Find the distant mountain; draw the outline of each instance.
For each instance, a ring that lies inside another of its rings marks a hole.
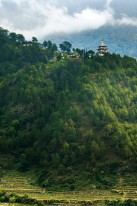
[[[136,58],[137,56],[137,28],[132,26],[104,26],[97,30],[92,31],[88,31],[80,33],[68,35],[64,34],[60,35],[54,35],[47,37],[46,38],[46,39],[50,39],[54,42],[58,44],[66,40],[73,44],[73,48],[77,48],[88,49],[86,50],[93,49],[95,52],[102,39],[108,47],[110,52],[113,53],[118,53],[123,56],[124,55],[126,55],[131,56]]]
[[[119,53],[121,56],[126,55],[131,56],[136,58],[137,56],[137,49],[136,45],[137,39],[137,27],[128,25],[121,25],[117,26],[111,25],[104,26],[96,30],[91,30],[73,34],[57,34],[47,37],[46,38],[46,39],[50,39],[56,43],[58,44],[66,40],[72,43],[73,47],[76,48],[76,47],[84,49],[93,49],[95,52],[102,39],[106,43],[111,53],[112,52]],[[128,1],[122,0],[113,0],[109,0],[108,4],[113,13],[115,19],[122,19],[123,16],[128,17],[132,19],[137,18],[137,14],[136,10],[137,6],[137,1],[133,0]],[[99,0],[93,1],[87,0],[86,3],[87,8],[91,8],[96,9],[102,11],[106,6],[106,1],[104,0]],[[67,6],[68,10],[69,11],[73,13],[75,7],[75,11],[79,12],[85,6],[85,2],[82,3],[80,0],[79,4],[78,4],[77,0],[73,6],[66,1],[67,2],[63,2],[63,6]]]

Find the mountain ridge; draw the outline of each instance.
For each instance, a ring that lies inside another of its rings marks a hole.
[[[97,50],[97,48],[102,40],[103,40],[108,47],[110,52],[113,53],[117,53],[123,56],[126,55],[136,58],[137,56],[136,43],[137,37],[136,32],[137,34],[137,28],[133,26],[104,26],[96,30],[94,30],[78,33],[68,35],[64,34],[52,35],[44,38],[49,39],[58,44],[66,40],[72,43],[72,44],[74,48],[87,49],[87,50],[91,49],[95,51]]]

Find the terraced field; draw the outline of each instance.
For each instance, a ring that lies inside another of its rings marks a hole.
[[[124,199],[122,200],[130,199],[137,200],[137,187],[135,186],[127,186],[125,182],[121,182],[121,184],[116,188],[109,190],[99,190],[95,189],[83,191],[63,192],[54,192],[43,189],[34,185],[33,186],[33,181],[34,177],[32,176],[26,175],[13,171],[5,174],[2,178],[0,184],[0,190],[9,193],[16,193],[22,196],[26,194],[30,197],[39,200],[52,200],[56,201],[61,204],[59,205],[64,205],[68,204],[73,206],[74,205],[80,205],[83,203],[89,203],[94,202],[95,204],[93,205],[103,205],[104,200],[109,200]],[[0,204],[0,206],[4,205],[5,204]],[[17,206],[19,205],[20,206],[18,203]]]

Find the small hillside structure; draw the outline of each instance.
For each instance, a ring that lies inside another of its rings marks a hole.
[[[97,50],[97,52],[99,56],[103,56],[108,53],[108,50],[107,45],[106,47],[104,43],[103,40]]]

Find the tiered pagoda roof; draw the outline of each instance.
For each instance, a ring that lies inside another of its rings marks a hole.
[[[108,50],[107,45],[106,47],[103,41],[102,41],[100,45],[97,50],[99,51],[97,53],[100,55],[98,56],[103,56],[108,53]]]

